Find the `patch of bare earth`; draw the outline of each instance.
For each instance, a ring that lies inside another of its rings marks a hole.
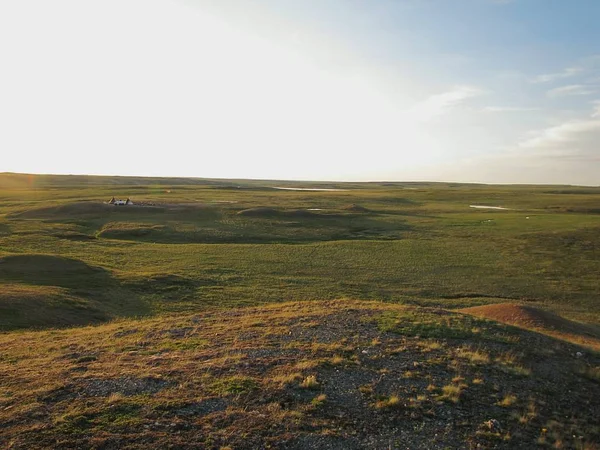
[[[67,448],[138,449],[170,448],[299,449],[593,448],[600,439],[600,384],[586,368],[600,366],[600,356],[565,342],[534,332],[512,328],[445,311],[357,301],[291,303],[178,317],[116,322],[100,326],[51,331],[0,334],[0,447],[15,449]],[[436,319],[446,324],[447,335],[428,336]],[[420,313],[429,323],[417,323]]]

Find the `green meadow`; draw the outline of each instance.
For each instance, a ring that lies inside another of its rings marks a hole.
[[[561,186],[514,186],[438,183],[301,183],[272,181],[159,178],[62,176],[0,174],[0,330],[99,323],[119,317],[133,317],[301,300],[354,299],[453,308],[505,302],[533,304],[574,320],[600,324],[600,188]],[[133,206],[115,206],[106,204],[113,197],[133,200]],[[473,208],[469,205],[502,207],[507,209]],[[279,187],[329,190],[287,190]]]

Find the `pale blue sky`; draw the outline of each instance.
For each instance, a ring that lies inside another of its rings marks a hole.
[[[123,0],[88,1],[80,0],[0,0],[0,171],[336,180],[418,180],[537,183],[600,184],[600,1],[590,0]]]

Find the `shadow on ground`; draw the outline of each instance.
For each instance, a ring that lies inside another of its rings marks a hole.
[[[116,316],[140,316],[148,313],[149,309],[142,300],[104,268],[89,265],[80,260],[56,256],[37,254],[25,254],[21,255],[11,255],[0,258],[0,282],[4,283],[0,298],[0,311],[2,315],[0,322],[0,330],[30,327],[65,326],[90,324],[104,321]]]

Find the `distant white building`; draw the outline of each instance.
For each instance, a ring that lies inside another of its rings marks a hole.
[[[125,200],[116,199],[113,197],[109,202],[109,204],[116,205],[116,206],[133,205],[133,202],[128,198]]]

